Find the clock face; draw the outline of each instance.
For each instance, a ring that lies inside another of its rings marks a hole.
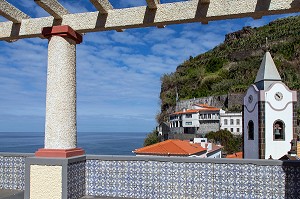
[[[279,101],[283,99],[283,94],[280,92],[276,92],[274,96],[277,101]]]
[[[249,95],[248,100],[249,103],[252,103],[253,99],[253,96],[251,95]]]

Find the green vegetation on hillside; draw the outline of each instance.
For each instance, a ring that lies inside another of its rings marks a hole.
[[[206,138],[214,143],[220,143],[223,147],[222,151],[227,154],[230,154],[242,151],[242,136],[238,135],[233,135],[230,131],[224,130],[220,130],[216,132],[211,132],[205,135]]]
[[[300,44],[300,17],[291,17],[283,19],[277,20],[265,26],[257,28],[246,27],[239,31],[227,35],[224,42],[210,51],[187,60],[178,66],[175,72],[170,74],[164,74],[161,78],[161,92],[160,96],[161,102],[161,112],[157,117],[158,122],[166,121],[169,112],[173,111],[176,104],[176,89],[180,99],[188,99],[230,93],[244,92],[254,81],[263,56],[265,52],[265,41],[268,37],[268,42],[269,50],[284,82],[289,88],[297,90],[300,89],[300,74],[299,70]]]
[[[160,136],[159,136],[157,131],[155,130],[154,129],[151,133],[147,134],[147,137],[145,138],[143,146],[145,146],[143,147],[158,143],[159,141],[160,143]]]

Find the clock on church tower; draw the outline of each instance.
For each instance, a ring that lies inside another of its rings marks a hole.
[[[292,91],[283,83],[272,58],[269,52],[266,52],[262,61],[254,83],[248,89],[244,98],[244,102],[243,111],[244,115],[243,120],[243,134],[244,144],[243,149],[245,159],[267,159],[271,157],[274,159],[278,159],[287,154],[291,147],[290,143],[292,139],[296,137],[296,127],[293,125],[296,124],[296,109],[297,95],[296,91]]]

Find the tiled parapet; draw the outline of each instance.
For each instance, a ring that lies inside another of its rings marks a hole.
[[[4,153],[0,153],[0,189],[7,189],[24,190],[25,188],[25,158],[29,156],[33,156],[33,154],[24,154]]]
[[[85,160],[83,160],[74,162],[68,164],[67,171],[67,187],[68,199],[77,199],[81,197],[85,194],[85,167]]]
[[[119,157],[97,156],[87,156],[86,167],[86,195],[95,196],[146,198],[213,198],[286,198],[297,198],[299,195],[300,185],[299,181],[300,169],[299,170],[300,162],[296,161],[292,164],[286,164],[285,162],[273,160],[243,160],[182,158],[138,157]]]

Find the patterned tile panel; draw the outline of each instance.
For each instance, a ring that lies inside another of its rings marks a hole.
[[[67,189],[68,195],[68,199],[77,199],[85,195],[85,188],[86,176],[85,167],[86,169],[85,161],[79,161],[81,162],[77,162],[68,164],[67,183],[68,184]],[[94,167],[92,168],[96,168],[98,167]]]
[[[0,156],[0,189],[9,189],[24,190],[25,188],[25,157],[14,157]]]
[[[86,167],[86,195],[97,196],[126,197],[154,199],[163,198],[170,198],[174,199],[179,198],[187,199],[204,198],[253,198],[257,199],[264,198],[295,198],[299,197],[300,183],[300,169],[295,167],[269,166],[241,163],[242,164],[232,163],[197,163],[149,161],[121,161],[87,160]]]

